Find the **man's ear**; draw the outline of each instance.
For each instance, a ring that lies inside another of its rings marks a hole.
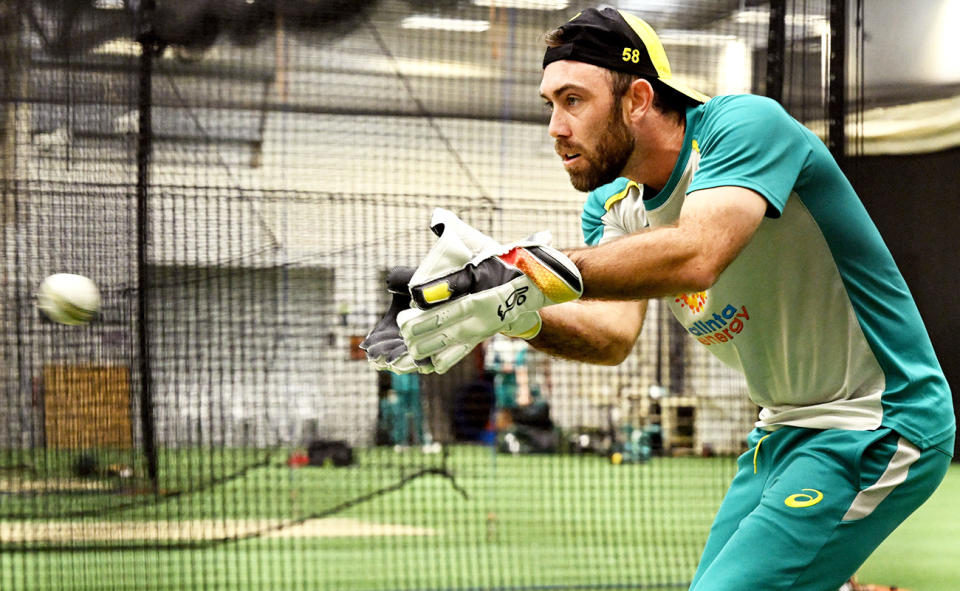
[[[624,115],[628,121],[637,121],[645,116],[647,112],[653,108],[654,90],[651,84],[647,79],[639,78],[632,82],[627,91],[622,102],[624,110]]]

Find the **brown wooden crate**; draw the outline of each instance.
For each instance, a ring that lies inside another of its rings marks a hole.
[[[132,435],[129,368],[119,366],[66,365],[47,365],[44,369],[44,390],[46,446],[53,449],[132,448]]]

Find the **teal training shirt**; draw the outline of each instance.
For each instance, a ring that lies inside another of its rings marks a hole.
[[[720,360],[744,373],[752,400],[762,407],[758,426],[772,429],[780,425],[861,430],[891,427],[922,449],[948,441],[955,429],[950,392],[915,303],[887,247],[856,194],[821,140],[770,99],[749,95],[720,96],[688,110],[683,147],[668,184],[657,194],[644,199],[643,187],[624,179],[589,193],[582,220],[586,243],[595,244],[650,226],[670,225],[678,219],[686,194],[720,186],[746,187],[765,197],[769,211],[750,243],[706,292],[677,295],[666,302],[687,331]]]

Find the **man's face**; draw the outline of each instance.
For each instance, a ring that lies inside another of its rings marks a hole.
[[[589,191],[615,180],[622,172],[635,148],[635,142],[623,119],[620,98],[613,96],[609,74],[605,69],[581,62],[563,60],[550,63],[545,69],[540,88],[541,94],[552,113],[548,132],[555,139],[556,151],[561,157],[572,184],[578,191]]]

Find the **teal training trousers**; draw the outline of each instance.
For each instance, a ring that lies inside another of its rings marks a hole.
[[[836,591],[895,528],[933,493],[946,474],[954,438],[922,451],[894,431],[884,428],[873,431],[818,430],[785,426],[772,432],[756,429],[748,437],[749,450],[738,459],[738,470],[714,521],[690,591]]]

